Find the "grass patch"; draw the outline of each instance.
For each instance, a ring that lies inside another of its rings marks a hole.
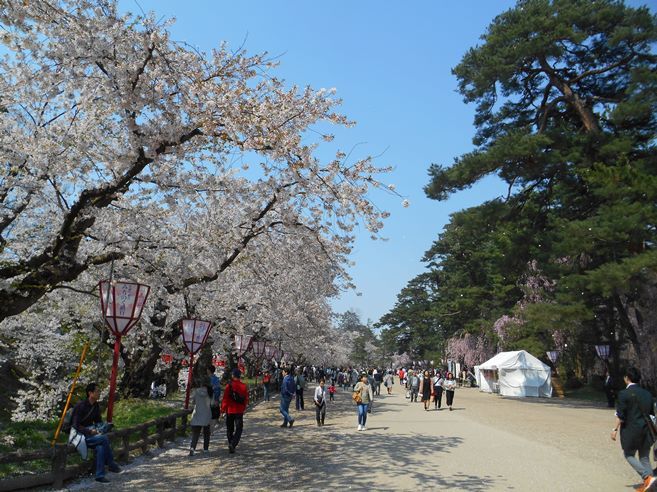
[[[575,389],[564,389],[564,395],[566,398],[594,402],[606,403],[606,396],[604,392],[589,385],[584,385],[579,388]]]
[[[172,414],[182,410],[182,408],[174,408],[160,401],[153,400],[131,399],[118,401],[114,407],[114,411],[113,422],[116,428],[124,428],[140,424],[147,421]]]

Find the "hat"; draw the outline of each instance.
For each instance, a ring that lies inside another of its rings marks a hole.
[[[234,368],[231,373],[232,376],[236,378],[240,378],[241,376],[241,371],[238,369],[240,368]]]

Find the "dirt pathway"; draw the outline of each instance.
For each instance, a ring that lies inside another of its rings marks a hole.
[[[294,412],[297,421],[292,429],[281,429],[277,401],[262,403],[245,415],[245,431],[236,455],[228,455],[223,432],[214,433],[208,455],[187,456],[188,440],[182,440],[151,457],[136,460],[120,475],[107,474],[112,481],[108,488],[88,479],[70,485],[68,490],[201,490],[216,487],[231,490],[318,490],[322,489],[383,490],[448,490],[489,491],[504,490],[527,491],[631,491],[639,478],[624,460],[618,444],[610,441],[609,432],[613,424],[613,410],[585,404],[565,403],[559,400],[509,399],[481,393],[476,389],[459,389],[456,394],[454,411],[424,411],[421,404],[411,404],[399,394],[377,398],[366,432],[358,432],[356,414],[348,394],[340,393],[336,402],[328,407],[326,427],[317,428],[311,404],[302,412]]]

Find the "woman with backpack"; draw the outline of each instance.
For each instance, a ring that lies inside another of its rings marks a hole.
[[[394,383],[394,378],[389,369],[384,377],[383,382],[383,383],[386,388],[388,396],[392,394],[392,387]]]
[[[367,373],[361,373],[360,381],[355,384],[352,398],[357,405],[358,413],[358,431],[362,431],[366,430],[366,424],[368,409],[369,407],[371,410],[371,404],[373,401],[373,391],[371,386],[368,382],[368,377]]]

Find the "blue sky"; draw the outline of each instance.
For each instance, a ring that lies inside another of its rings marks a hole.
[[[410,208],[402,208],[400,198],[380,193],[371,194],[375,203],[392,214],[382,232],[388,241],[372,241],[364,227],[359,232],[352,259],[357,264],[350,270],[358,291],[345,293],[333,303],[336,311],[355,310],[363,320],[375,321],[393,307],[398,293],[409,280],[425,269],[420,260],[449,219],[449,214],[505,193],[506,187],[495,178],[484,179],[471,189],[455,194],[445,203],[427,199],[422,189],[428,182],[427,169],[431,163],[449,164],[456,157],[472,149],[474,107],[465,105],[456,90],[456,79],[450,72],[468,49],[477,43],[494,16],[514,6],[516,1],[504,0],[432,1],[398,2],[379,0],[316,2],[297,0],[293,1],[141,0],[120,0],[122,8],[133,12],[152,11],[178,20],[171,30],[174,38],[208,51],[224,40],[235,50],[242,45],[250,53],[268,52],[274,56],[280,55],[277,76],[300,86],[335,88],[343,103],[340,110],[358,124],[353,128],[336,132],[336,144],[356,157],[378,154],[377,164],[394,166],[395,171],[382,180],[393,184],[411,202]],[[652,1],[627,1],[632,6],[656,4]]]

